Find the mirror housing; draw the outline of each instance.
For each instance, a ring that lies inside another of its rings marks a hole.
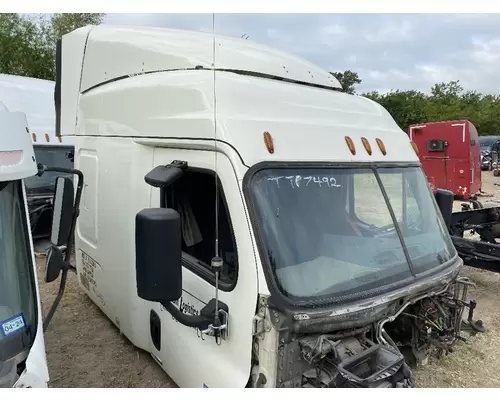
[[[68,245],[69,237],[72,227],[73,216],[74,208],[74,187],[73,182],[70,178],[64,177],[57,177],[55,187],[53,209],[51,235],[51,243],[55,246]]]
[[[60,271],[62,270],[65,264],[62,251],[56,246],[52,245],[51,246],[46,257],[45,268],[45,282],[48,283],[55,281],[59,276]]]
[[[172,184],[177,180],[183,175],[183,170],[186,166],[181,162],[177,162],[177,163],[164,166],[162,165],[156,167],[147,174],[144,179],[147,184],[153,187],[160,188],[165,187]],[[179,166],[176,165],[179,164]]]
[[[451,191],[443,189],[437,189],[435,196],[436,201],[442,214],[445,223],[448,230],[450,230],[453,210],[454,195]]]
[[[165,208],[152,208],[142,210],[136,215],[135,228],[136,272],[137,295],[144,300],[165,304],[180,298],[182,293],[182,267],[181,228],[181,219],[179,214],[176,210]]]

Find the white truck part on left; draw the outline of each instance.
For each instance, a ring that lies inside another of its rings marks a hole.
[[[72,168],[75,139],[71,137],[56,137],[55,132],[54,81],[22,76],[6,74],[0,74],[0,99],[10,112],[24,112],[26,116],[37,163],[45,164],[56,167]],[[50,235],[50,228],[53,198],[56,178],[61,175],[56,171],[45,172],[42,176],[32,176],[24,180],[26,191],[32,236],[34,240],[46,238]]]
[[[25,112],[10,112],[0,101],[0,388],[42,388],[48,386],[49,376],[45,350],[40,299],[33,245],[28,216],[24,179],[33,176],[37,173],[37,165]]]

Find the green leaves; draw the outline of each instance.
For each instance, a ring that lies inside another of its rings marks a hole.
[[[29,15],[13,14],[0,14],[0,73],[10,74],[51,80],[55,80],[55,49],[56,41],[63,35],[75,29],[89,24],[96,25],[101,24],[106,14],[53,14],[49,16],[42,14]]]
[[[406,131],[411,124],[450,120],[465,119],[469,120],[474,124],[480,135],[500,135],[500,94],[484,94],[471,90],[465,91],[458,80],[453,81],[437,83],[432,86],[429,94],[414,90],[392,90],[386,94],[373,91],[361,95],[377,102],[387,109],[401,128]],[[357,73],[348,70],[343,72],[335,72],[331,73],[341,82],[345,92],[355,94],[355,86],[362,82]]]
[[[355,86],[361,83],[363,81],[359,77],[357,73],[349,70],[342,72],[331,72],[332,75],[339,81],[342,86],[344,92],[351,94],[355,94]]]

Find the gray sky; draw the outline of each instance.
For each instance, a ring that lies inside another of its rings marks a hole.
[[[252,40],[294,53],[307,59],[330,71],[341,71],[349,69],[357,72],[363,81],[357,92],[373,90],[386,91],[393,89],[415,89],[427,92],[435,82],[459,80],[463,87],[486,93],[500,93],[500,14],[215,14],[216,32],[237,37],[247,33]],[[212,32],[212,14],[108,14],[104,23],[177,28]]]

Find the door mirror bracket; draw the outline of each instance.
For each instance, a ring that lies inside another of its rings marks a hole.
[[[219,300],[218,301],[218,306],[219,310],[217,318],[220,323],[216,324],[214,322],[216,319],[215,309],[216,305],[216,299],[212,298],[200,311],[200,315],[190,315],[183,312],[171,302],[161,303],[164,308],[180,323],[183,325],[199,329],[205,335],[226,340],[228,333],[228,316],[229,310],[227,305]]]
[[[175,210],[166,208],[151,208],[140,211],[136,216],[135,227],[136,273],[137,295],[144,300],[159,303],[180,323],[186,326],[196,328],[208,336],[214,336],[218,344],[221,339],[226,339],[228,332],[228,306],[218,299],[218,286],[220,267],[222,260],[215,258],[213,263],[213,268],[216,275],[216,295],[200,311],[200,315],[191,315],[185,313],[172,303],[179,299],[182,294],[182,269],[181,230],[180,214]]]

